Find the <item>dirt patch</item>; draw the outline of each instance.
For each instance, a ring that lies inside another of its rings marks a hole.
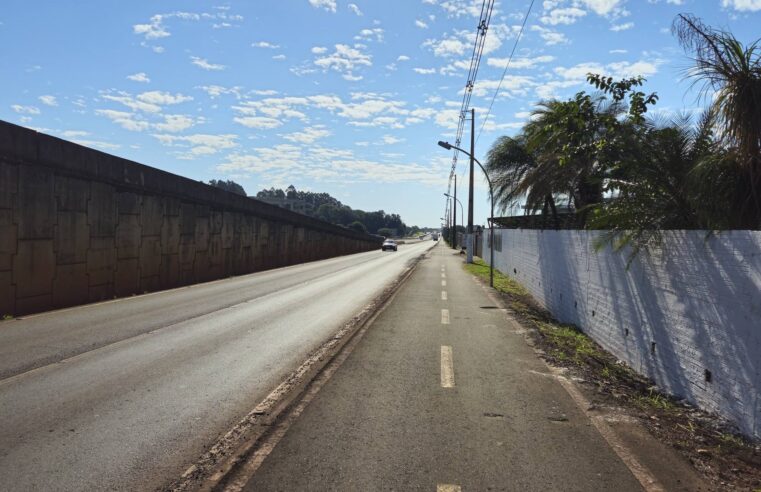
[[[684,400],[678,400],[660,391],[653,381],[640,375],[605,350],[574,326],[559,323],[516,282],[495,269],[494,286],[509,311],[526,330],[527,335],[537,351],[550,365],[564,368],[593,406],[613,409],[631,418],[637,419],[654,437],[681,453],[705,479],[718,490],[746,490],[761,491],[761,441],[754,441],[740,434],[735,426],[723,418],[696,408]],[[467,270],[488,282],[489,267],[479,260],[471,265],[466,265]]]

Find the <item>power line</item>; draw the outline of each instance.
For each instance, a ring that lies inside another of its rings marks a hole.
[[[477,142],[481,134],[482,133],[490,115],[494,102],[498,94],[517,47],[524,31],[525,26],[534,4],[535,0],[531,0],[530,4],[527,11],[509,57],[504,69],[502,76],[493,96],[486,115],[483,119],[483,122],[475,142]]]
[[[460,147],[466,119],[466,113],[468,112],[473,90],[477,76],[488,30],[494,6],[495,0],[484,0],[482,4],[480,16],[473,47],[467,82],[465,88],[459,118],[455,141],[455,146]],[[455,150],[453,157],[448,186],[448,193],[451,193],[452,180],[455,173],[459,151]]]

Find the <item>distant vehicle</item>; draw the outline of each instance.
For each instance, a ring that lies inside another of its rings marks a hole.
[[[439,237],[438,233],[432,233],[432,240],[434,241],[438,241]]]
[[[382,251],[390,250],[397,251],[397,244],[394,240],[390,239],[386,239],[382,245]]]

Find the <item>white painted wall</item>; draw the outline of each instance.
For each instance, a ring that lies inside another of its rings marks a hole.
[[[501,245],[495,238],[495,267],[518,281],[560,321],[575,324],[609,351],[638,371],[654,379],[660,387],[671,393],[685,398],[706,410],[719,413],[732,420],[747,434],[761,437],[761,231],[729,231],[708,237],[704,231],[675,231],[667,233],[661,250],[639,254],[626,270],[627,252],[594,251],[595,231],[550,231],[501,229],[494,232],[501,237]],[[489,251],[487,242],[482,255],[488,263]],[[706,382],[705,370],[711,371],[712,382]]]

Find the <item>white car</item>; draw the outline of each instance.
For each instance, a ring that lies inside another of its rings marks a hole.
[[[397,244],[394,240],[390,239],[387,239],[383,242],[382,247],[382,251],[390,250],[397,251]]]

